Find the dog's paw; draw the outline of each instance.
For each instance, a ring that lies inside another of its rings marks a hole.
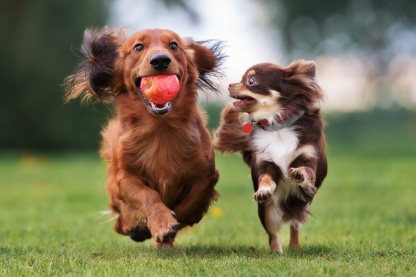
[[[180,225],[176,219],[175,213],[169,210],[166,213],[160,214],[159,213],[157,217],[149,218],[148,226],[153,238],[156,243],[167,244],[171,244],[173,243]]]
[[[305,168],[303,167],[300,167],[296,168],[290,168],[288,174],[290,179],[296,183],[302,183],[308,180],[308,176]]]
[[[302,166],[301,167],[295,168],[290,168],[288,174],[290,179],[297,184],[298,184],[307,197],[307,198],[311,198],[316,194],[317,190],[317,189],[314,184],[314,177],[313,173],[308,172],[308,168]]]
[[[257,190],[254,195],[254,200],[260,203],[269,203],[272,199],[272,195],[273,195],[272,191],[270,187],[262,187]]]
[[[129,234],[130,238],[135,241],[137,242],[141,242],[152,237],[150,230],[146,227],[148,226],[137,226],[131,230]]]
[[[173,244],[175,238],[178,230],[179,230],[179,224],[175,224],[173,225],[169,224],[169,225],[161,227],[159,230],[159,231],[155,236],[155,240],[157,243],[166,244]]]

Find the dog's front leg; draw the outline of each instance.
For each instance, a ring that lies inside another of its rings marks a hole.
[[[258,177],[258,186],[254,195],[254,200],[258,202],[267,204],[272,201],[272,197],[277,185],[275,180],[280,180],[278,176],[281,172],[277,165],[271,162],[264,161],[260,162],[256,168],[256,173],[254,178]]]
[[[254,200],[260,203],[264,203],[267,204],[271,202],[272,200],[273,192],[274,192],[276,188],[276,184],[273,180],[270,175],[266,173],[266,174],[261,175],[259,179],[259,186],[257,190],[254,194]]]
[[[171,245],[175,238],[179,225],[175,217],[175,215],[162,201],[158,193],[154,190],[147,186],[137,178],[131,176],[127,176],[119,179],[119,197],[123,204],[121,212],[126,224],[132,229],[141,224],[146,223],[156,245]]]
[[[271,250],[279,253],[283,253],[282,246],[278,234],[278,232],[282,223],[282,216],[281,214],[273,203],[273,195],[278,184],[277,183],[282,173],[279,167],[271,162],[263,161],[258,163],[252,169],[252,175],[254,187],[256,191],[253,198],[258,202],[258,214],[262,224],[269,236],[269,245]]]

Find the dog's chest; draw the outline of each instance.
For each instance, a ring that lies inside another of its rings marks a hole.
[[[298,138],[297,134],[294,130],[294,128],[286,128],[281,130],[272,132],[267,131],[259,129],[254,132],[252,139],[253,145],[255,149],[256,157],[256,162],[263,161],[269,161],[273,162],[281,168],[283,173],[286,175],[289,164],[293,161],[294,157],[294,153],[298,146]]]

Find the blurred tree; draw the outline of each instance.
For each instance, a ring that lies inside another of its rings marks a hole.
[[[161,4],[167,6],[165,7],[170,8],[177,7],[185,11],[193,22],[198,22],[199,20],[199,14],[188,4],[192,1],[188,0],[158,0]]]
[[[319,55],[327,55],[338,56],[351,54],[360,58],[367,67],[368,79],[373,80],[378,84],[378,104],[383,105],[391,101],[390,90],[383,77],[387,72],[389,63],[398,55],[416,56],[416,1],[410,0],[345,0],[331,1],[319,0],[311,1],[293,0],[289,1],[277,0],[262,0],[269,17],[268,25],[276,27],[269,29],[272,35],[276,34],[276,39],[280,39],[289,59],[302,58],[313,58]]]
[[[72,73],[76,64],[83,58],[79,51],[84,29],[88,27],[99,27],[106,24],[112,0],[80,0],[66,1],[2,0],[0,12],[0,48],[2,60],[0,66],[0,148],[54,149],[71,148],[95,148],[99,142],[99,132],[102,124],[111,113],[105,105],[83,106],[77,100],[65,105],[63,99],[64,93],[62,85],[65,77]],[[267,28],[270,34],[276,36],[276,43],[283,43],[288,59],[303,58],[313,58],[319,55],[339,55],[352,54],[361,56],[368,66],[369,78],[380,79],[386,72],[389,63],[398,53],[416,56],[416,34],[415,30],[416,18],[416,2],[411,0],[342,0],[329,2],[324,0],[306,1],[261,0],[256,2],[264,6],[269,19]],[[199,20],[198,13],[192,7],[190,0],[157,0],[161,5],[183,9],[195,23]],[[388,98],[388,93],[379,99]]]
[[[410,31],[414,31],[416,22],[416,2],[411,0],[399,0],[395,1],[383,0],[341,0],[328,2],[323,0],[307,1],[296,0],[288,1],[261,0],[266,6],[270,16],[270,22],[279,29],[287,52],[293,56],[304,55],[315,56],[321,54],[330,54],[334,55],[348,53],[370,55],[376,55],[381,59],[385,59],[400,52],[416,54],[416,48],[406,45],[404,35]],[[397,39],[404,44],[397,45]]]
[[[62,147],[86,147],[97,144],[99,133],[100,124],[105,113],[96,112],[104,108],[97,106],[95,111],[80,106],[79,102],[64,105],[64,93],[62,85],[66,76],[72,73],[75,65],[81,57],[77,60],[78,51],[83,35],[83,30],[90,26],[101,26],[105,23],[108,16],[108,1],[93,0],[56,1],[52,0],[38,1],[30,0],[7,0],[2,2],[2,7],[0,11],[0,51],[2,55],[0,70],[0,148],[37,148],[48,149]],[[91,129],[94,129],[95,136],[91,136]]]
[[[76,149],[96,149],[100,139],[100,130],[102,125],[111,114],[110,108],[98,103],[93,105],[83,106],[76,100],[64,105],[64,90],[63,85],[65,77],[72,73],[76,65],[83,57],[79,50],[82,41],[84,29],[88,27],[100,27],[106,25],[112,0],[82,0],[64,1],[46,0],[42,1],[28,0],[2,0],[0,14],[0,50],[2,58],[0,68],[0,149],[35,149],[42,150],[65,149],[71,148]],[[170,7],[178,7],[186,11],[194,21],[198,21],[198,16],[184,0],[157,0],[163,5]]]
[[[330,1],[320,0],[310,1],[294,0],[290,1],[280,0],[250,0],[264,7],[264,13],[253,15],[262,18],[258,24],[265,23],[265,30],[270,36],[275,38],[276,46],[280,46],[284,52],[288,62],[294,59],[303,58],[313,59],[320,55],[335,56],[346,58],[354,57],[360,60],[367,73],[366,77],[375,87],[375,106],[389,106],[394,102],[392,95],[394,89],[387,78],[389,66],[393,60],[400,55],[404,57],[416,57],[416,1],[410,0],[346,0]],[[191,19],[198,20],[198,13],[185,3],[192,3],[188,0],[158,0],[169,6],[178,6],[187,11]]]

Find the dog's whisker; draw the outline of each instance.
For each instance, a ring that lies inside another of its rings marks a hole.
[[[110,210],[102,210],[104,211],[100,211],[97,213],[101,216],[99,217],[102,217],[106,215],[114,213]]]
[[[101,222],[101,224],[105,224],[111,222],[115,220],[119,217],[119,214],[116,214],[116,215],[107,220],[103,222]]]

